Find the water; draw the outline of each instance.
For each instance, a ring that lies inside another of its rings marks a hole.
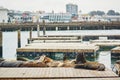
[[[17,31],[13,32],[3,32],[3,58],[8,59],[16,59],[16,55],[17,41]],[[50,34],[48,35],[80,35],[95,34],[119,34],[120,30],[73,30],[69,31],[48,31],[47,30],[46,35]],[[97,61],[102,63],[104,64],[109,68],[111,67],[111,63],[114,63],[115,60],[111,61],[111,58],[110,51],[103,51],[101,52],[100,53],[100,54],[97,60]],[[27,31],[22,31],[21,34],[21,47],[24,47],[27,43],[27,38],[29,38],[29,32]],[[36,37],[37,37],[37,31],[33,31],[33,35],[31,36]],[[40,31],[40,35],[42,35],[42,31]]]

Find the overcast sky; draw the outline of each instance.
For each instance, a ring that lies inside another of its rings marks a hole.
[[[65,5],[69,3],[77,4],[80,12],[81,9],[82,13],[88,13],[89,11],[96,10],[101,10],[106,12],[111,9],[116,10],[114,11],[120,12],[120,0],[0,0],[0,6],[2,6],[9,9],[24,11],[36,11],[40,10],[42,11],[51,12],[53,10],[56,12],[65,12],[66,8],[65,10]]]

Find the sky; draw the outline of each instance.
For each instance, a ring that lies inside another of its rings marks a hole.
[[[78,6],[78,10],[82,12],[80,13],[87,13],[94,10],[99,10],[107,12],[107,11],[111,9],[116,11],[119,12],[120,12],[120,0],[0,0],[0,6],[1,6],[5,8],[14,10],[27,11],[37,11],[41,10],[39,11],[51,12],[53,11],[57,13],[60,12],[66,12],[66,4],[70,3],[77,4]]]

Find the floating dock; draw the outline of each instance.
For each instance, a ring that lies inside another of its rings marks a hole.
[[[0,80],[120,80],[120,78],[115,73],[108,69],[107,69],[104,71],[88,70],[82,69],[66,68],[0,68]]]
[[[119,53],[120,55],[120,46],[116,47],[111,50],[111,53]]]
[[[98,46],[120,46],[120,40],[91,40],[90,43],[95,45]]]
[[[34,58],[38,56],[40,56],[44,54],[51,58],[56,59],[56,57],[62,59],[63,59],[65,53],[65,55],[66,55],[71,59],[75,59],[77,53],[85,53],[86,56],[95,56],[93,55],[97,53],[96,52],[99,48],[98,46],[90,45],[90,44],[74,43],[30,43],[32,44],[28,44],[24,47],[16,49],[17,51],[17,56]]]
[[[98,50],[99,48],[100,47],[88,44],[74,43],[33,43],[29,44],[22,48],[18,48],[17,51],[18,52],[78,52],[82,53],[87,52],[94,52]]]
[[[113,58],[117,58],[120,59],[120,46],[116,47],[111,50],[111,55]]]

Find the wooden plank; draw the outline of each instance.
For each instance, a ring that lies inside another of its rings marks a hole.
[[[80,40],[36,40],[32,41],[32,43],[80,43],[82,41]]]
[[[77,40],[79,38],[75,37],[53,37],[55,36],[51,37],[41,36],[43,37],[33,38],[31,39],[34,40]],[[29,37],[28,39],[30,40]]]
[[[111,50],[111,53],[120,53],[120,47],[119,46],[114,48]]]
[[[115,73],[110,70],[106,69],[105,71],[101,71],[89,70],[82,69],[66,68],[1,68],[0,71],[0,80],[3,79],[69,79],[84,78],[118,78],[118,77]]]
[[[17,51],[18,52],[94,52],[99,49],[99,47],[94,45],[88,44],[74,43],[31,43],[33,44],[29,44],[22,48],[18,48]]]
[[[120,80],[120,78],[76,78],[78,79],[74,78],[76,79],[0,79],[1,80]]]

